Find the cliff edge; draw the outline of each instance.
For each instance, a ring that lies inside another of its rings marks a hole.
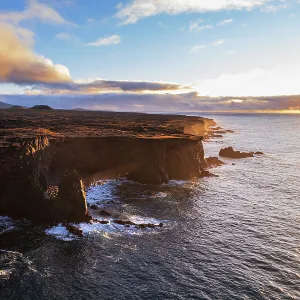
[[[89,221],[85,198],[84,186],[95,180],[122,177],[142,183],[158,184],[167,182],[172,179],[183,179],[199,178],[206,173],[204,169],[206,164],[202,142],[202,137],[210,126],[216,125],[213,120],[204,118],[168,115],[156,115],[133,113],[126,113],[52,110],[48,111],[22,110],[14,111],[0,110],[1,117],[0,122],[0,214],[18,218],[26,218],[38,223],[47,223],[67,221],[74,222]]]

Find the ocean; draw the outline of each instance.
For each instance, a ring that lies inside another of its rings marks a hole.
[[[109,180],[88,189],[88,202],[111,211],[116,215],[138,222],[165,223],[163,228],[145,229],[127,228],[120,225],[80,224],[85,237],[79,238],[72,235],[61,225],[46,229],[31,226],[27,221],[14,221],[6,217],[0,217],[0,299],[44,300],[83,299],[228,299],[300,299],[300,115],[263,115],[247,114],[225,115],[208,115],[224,128],[234,130],[234,133],[228,133],[222,138],[214,138],[204,142],[206,156],[216,156],[221,148],[231,146],[240,151],[263,151],[265,155],[239,160],[224,159],[226,165],[210,170],[219,177],[210,177],[192,181],[174,181],[164,185],[143,185],[124,180]]]

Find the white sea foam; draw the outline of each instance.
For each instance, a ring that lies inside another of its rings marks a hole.
[[[98,222],[85,223],[75,224],[72,225],[81,230],[82,230],[83,236],[96,235],[101,235],[105,238],[112,238],[113,236],[124,235],[140,235],[144,233],[157,231],[153,228],[149,228],[143,229],[137,228],[133,225],[128,227],[113,222],[113,221],[110,217],[107,224],[102,224]],[[60,240],[67,241],[71,241],[79,238],[73,234],[69,232],[67,228],[61,224],[50,228],[45,231],[47,235],[51,235]],[[165,221],[159,220],[152,218],[146,218],[139,216],[131,215],[126,218],[136,224],[149,224],[147,223],[158,225],[163,222],[165,225]],[[103,220],[103,218],[99,218],[99,220]]]
[[[168,195],[168,193],[163,192],[159,192],[157,193],[153,196],[150,198],[166,198]]]
[[[115,200],[117,197],[113,195],[113,188],[118,184],[117,180],[108,180],[106,181],[100,181],[90,187],[87,191],[87,203],[92,204],[93,204]]]
[[[77,237],[69,232],[66,227],[61,224],[54,226],[50,228],[45,231],[47,235],[51,235],[55,237],[60,240],[66,241],[70,241],[76,239]]]

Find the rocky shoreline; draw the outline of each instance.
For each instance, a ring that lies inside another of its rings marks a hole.
[[[16,219],[25,218],[39,224],[50,224],[60,222],[81,222],[90,220],[85,195],[85,187],[95,180],[115,178],[125,178],[142,183],[158,184],[165,183],[171,180],[186,180],[207,175],[202,139],[207,133],[209,127],[217,125],[213,120],[204,118],[168,115],[156,115],[132,113],[97,112],[87,112],[52,110],[48,111],[25,110],[1,110],[0,129],[0,161],[1,165],[0,176],[0,215],[7,215]],[[148,227],[152,224],[144,224]]]

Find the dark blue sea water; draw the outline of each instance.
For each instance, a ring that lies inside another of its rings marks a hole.
[[[140,230],[113,225],[80,225],[84,232],[84,238],[75,238],[61,226],[51,228],[47,231],[24,222],[15,222],[3,216],[0,221],[0,299],[56,300],[67,299],[300,299],[300,115],[216,115],[212,116],[223,128],[232,129],[236,132],[205,142],[207,156],[216,155],[221,147],[229,146],[246,151],[263,151],[266,155],[240,160],[226,160],[227,165],[211,170],[220,177],[206,178],[191,182],[174,182],[161,186],[141,185],[126,181],[109,181],[90,189],[88,193],[88,201],[112,211],[124,218],[139,221],[163,222],[166,226],[160,229]]]

